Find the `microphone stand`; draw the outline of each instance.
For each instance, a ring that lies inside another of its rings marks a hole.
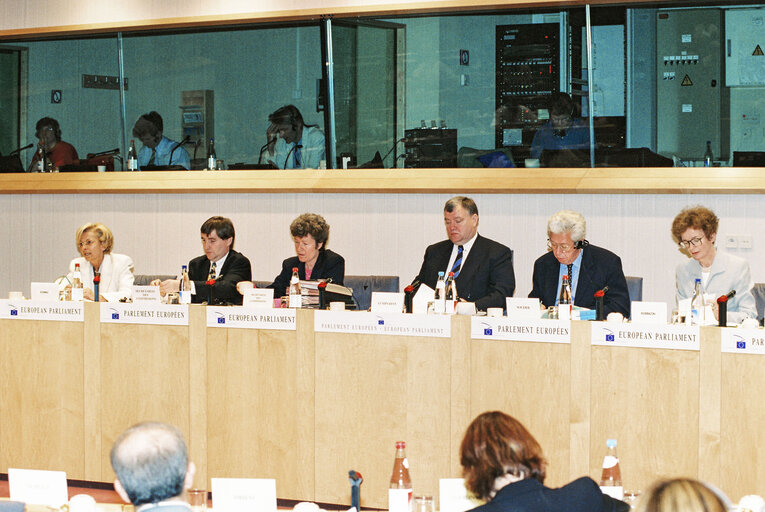
[[[275,143],[277,139],[275,138],[270,140],[269,140],[266,144],[262,146],[259,152],[259,156],[258,165],[260,165],[262,161],[263,154],[266,149],[270,144]]]
[[[405,138],[398,139],[395,141],[391,149],[382,157],[382,158],[383,163],[384,161],[396,148],[398,143],[401,142],[406,142],[406,138],[404,137]],[[394,160],[394,167],[395,165],[395,161],[398,159]]]
[[[190,135],[185,137],[182,141],[176,144],[172,149],[170,153],[169,158],[167,165],[170,166],[172,165],[172,159],[174,151],[179,147],[183,145],[190,140]]]
[[[10,152],[8,156],[13,156],[18,154],[22,151],[33,147],[35,145],[31,143],[27,145],[16,149]]]

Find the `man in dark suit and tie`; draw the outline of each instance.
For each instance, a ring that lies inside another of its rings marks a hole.
[[[188,269],[192,287],[192,303],[211,302],[217,304],[242,304],[243,298],[236,288],[236,284],[240,281],[252,281],[250,261],[243,255],[233,249],[235,234],[233,224],[229,218],[215,216],[208,219],[201,227],[201,239],[205,255],[193,259],[189,262]],[[162,294],[179,291],[180,279],[164,280],[160,285]],[[211,280],[215,282],[211,285],[205,284]]]
[[[468,197],[458,196],[447,200],[444,209],[444,222],[449,239],[429,246],[426,250],[422,266],[415,280],[435,289],[439,270],[445,273],[454,272],[458,297],[463,301],[474,302],[477,310],[485,310],[490,307],[505,307],[505,298],[514,295],[515,283],[511,249],[499,243],[481,236],[477,232],[479,220],[477,205]]]
[[[604,315],[614,312],[621,313],[625,318],[630,316],[630,300],[627,285],[620,258],[608,250],[589,244],[585,238],[586,232],[585,218],[577,211],[563,210],[554,214],[548,221],[548,252],[536,260],[533,270],[533,288],[528,297],[539,298],[544,307],[557,305],[562,277],[568,274],[575,306],[591,309],[595,308],[594,292],[609,287],[604,296]]]

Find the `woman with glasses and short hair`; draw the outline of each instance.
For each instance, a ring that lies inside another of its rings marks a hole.
[[[691,259],[678,265],[676,271],[676,301],[693,298],[696,279],[700,279],[706,294],[716,298],[735,290],[736,294],[727,301],[727,318],[730,323],[739,323],[747,318],[756,318],[757,314],[755,302],[752,290],[754,285],[751,275],[749,265],[744,259],[724,252],[717,252],[715,244],[719,220],[713,211],[702,206],[684,208],[675,218],[672,224],[672,236],[682,250],[690,255]],[[715,299],[711,305],[716,320],[718,317],[718,306]]]

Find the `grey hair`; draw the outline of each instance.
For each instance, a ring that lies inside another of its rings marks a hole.
[[[586,235],[586,222],[583,216],[578,212],[570,210],[561,210],[552,215],[548,220],[547,229],[547,235],[556,234],[570,233],[572,241],[577,242],[583,240]]]

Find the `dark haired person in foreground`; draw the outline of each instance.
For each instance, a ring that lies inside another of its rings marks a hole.
[[[508,415],[498,411],[482,413],[468,426],[460,447],[460,459],[467,489],[481,499],[486,500],[486,504],[473,509],[474,512],[627,512],[631,508],[627,504],[603,494],[592,479],[585,477],[580,478],[560,488],[552,489],[543,485],[547,464],[539,444],[520,422]]]
[[[285,105],[269,115],[268,119],[270,123],[266,134],[268,143],[265,149],[264,159],[272,163],[279,169],[317,169],[325,158],[325,136],[317,125],[306,125],[300,112],[294,105]]]
[[[188,270],[192,288],[192,303],[208,302],[211,298],[214,303],[242,305],[243,297],[237,290],[236,286],[238,282],[252,280],[251,265],[249,259],[233,249],[235,237],[234,226],[230,219],[219,216],[214,216],[205,221],[201,227],[201,241],[205,254],[189,261]],[[170,293],[179,291],[180,279],[169,279],[161,282],[157,280],[153,281],[152,285],[159,285],[162,294]],[[211,285],[205,284],[211,280],[216,281]]]
[[[111,463],[116,476],[113,486],[122,499],[133,504],[137,512],[157,511],[168,512],[190,512],[190,508],[184,497],[184,492],[192,487],[195,473],[195,465],[189,461],[186,445],[182,435],[176,427],[158,422],[147,422],[134,425],[121,434],[115,442],[110,453]]]

